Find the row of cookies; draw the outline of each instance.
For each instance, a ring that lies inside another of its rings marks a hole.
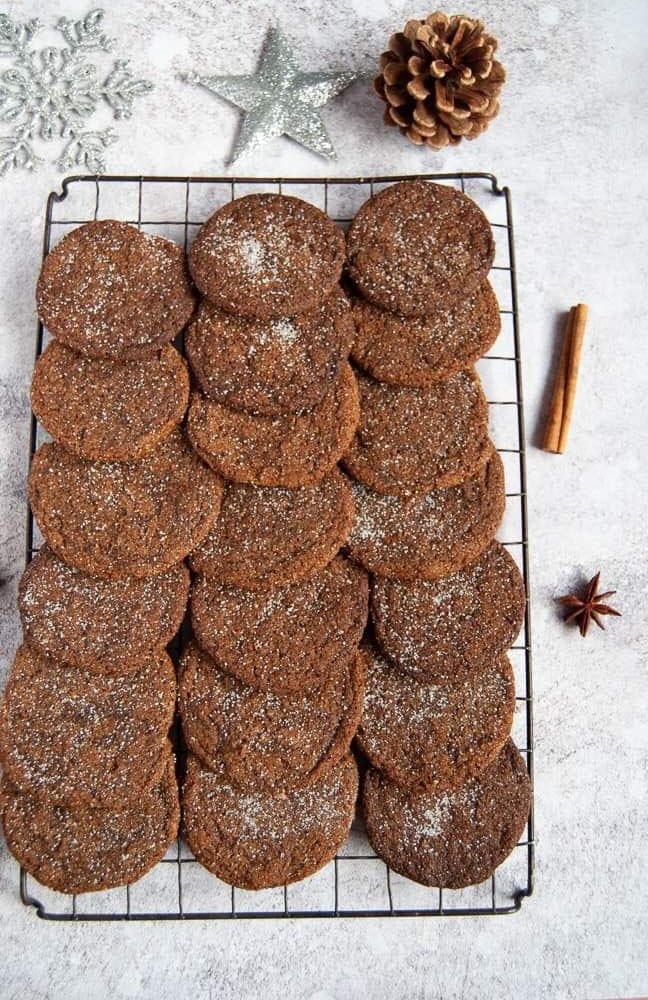
[[[357,767],[349,749],[363,711],[364,663],[357,651],[367,618],[367,574],[337,554],[348,536],[355,514],[350,484],[335,465],[354,434],[358,414],[356,382],[347,361],[353,333],[348,304],[337,283],[343,263],[343,236],[321,212],[304,202],[279,196],[255,195],[237,200],[214,214],[199,232],[190,253],[190,267],[204,299],[184,341],[197,388],[188,414],[188,434],[198,454],[227,480],[220,518],[188,560],[195,575],[189,602],[193,638],[183,651],[179,681],[179,712],[189,754],[183,796],[183,823],[187,841],[197,859],[222,880],[249,890],[281,885],[304,878],[328,862],[345,839],[354,814],[358,785]]]
[[[354,816],[358,785],[357,768],[349,750],[362,714],[365,667],[357,648],[367,621],[368,583],[365,572],[339,555],[311,575],[269,590],[249,589],[202,575],[195,577],[189,602],[193,639],[183,651],[179,681],[179,709],[184,739],[190,752],[183,795],[184,834],[196,858],[220,879],[247,890],[278,886],[304,878],[329,861],[345,839]],[[284,572],[289,568],[281,536],[274,535]],[[303,555],[297,548],[296,571]]]
[[[476,205],[455,189],[420,181],[391,186],[364,204],[352,223],[347,237],[349,274],[354,283],[354,313],[358,330],[354,356],[367,373],[360,377],[361,418],[357,434],[343,462],[354,477],[358,515],[350,540],[351,555],[372,572],[372,634],[365,648],[368,662],[365,702],[357,743],[370,763],[363,790],[363,811],[370,843],[393,870],[428,885],[456,888],[484,881],[515,846],[528,816],[530,791],[526,765],[509,737],[515,705],[513,668],[504,653],[519,630],[524,610],[524,587],[516,565],[503,546],[493,540],[505,507],[504,467],[488,436],[488,407],[472,364],[493,343],[499,330],[499,311],[486,277],[495,253],[490,226]]]
[[[354,334],[349,305],[338,283],[344,260],[344,235],[324,213],[298,198],[258,193],[237,199],[216,211],[201,228],[190,250],[189,264],[197,286],[204,297],[184,343],[197,388],[192,395],[187,424],[188,435],[198,454],[227,481],[271,487],[297,488],[315,485],[330,471],[349,444],[358,420],[357,386],[347,360]]]
[[[176,671],[164,648],[180,626],[186,606],[190,575],[181,560],[210,527],[218,513],[222,490],[219,479],[197,460],[179,428],[188,404],[189,382],[186,363],[168,342],[190,317],[194,302],[181,250],[166,240],[145,237],[132,227],[107,220],[73,230],[46,259],[38,282],[38,313],[54,338],[36,364],[31,392],[34,413],[55,441],[42,445],[33,458],[28,489],[33,511],[45,542],[21,579],[19,601],[24,642],[17,654],[0,707],[0,760],[3,768],[2,815],[7,844],[28,871],[49,887],[68,892],[95,890],[134,881],[159,860],[178,832],[179,802],[174,753],[169,738],[176,702]]]

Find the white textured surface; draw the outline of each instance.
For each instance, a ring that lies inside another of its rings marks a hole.
[[[646,826],[648,807],[646,488],[646,416],[645,317],[648,312],[647,229],[648,92],[642,85],[648,12],[644,1],[546,4],[522,0],[485,0],[476,8],[499,38],[509,76],[501,116],[480,140],[440,154],[421,152],[381,125],[381,105],[358,83],[323,112],[340,159],[332,167],[282,138],[237,165],[240,174],[343,174],[488,169],[513,188],[528,428],[533,442],[537,436],[559,314],[579,299],[590,304],[590,323],[569,454],[549,457],[531,445],[529,457],[536,703],[537,890],[518,915],[501,918],[212,924],[60,925],[39,922],[16,898],[16,868],[0,845],[0,997],[284,997],[572,997],[636,996],[648,990],[645,892],[648,873]],[[390,32],[424,10],[388,0],[365,4],[268,3],[164,0],[117,0],[109,10],[107,30],[158,89],[136,107],[134,121],[118,124],[124,140],[107,150],[109,171],[132,173],[222,173],[238,114],[212,95],[174,81],[174,71],[249,72],[269,21],[278,17],[307,69],[359,67],[369,73]],[[0,647],[4,671],[18,642],[15,590],[22,560],[29,382],[34,336],[33,286],[38,267],[44,198],[57,179],[44,172],[0,181],[2,240],[0,259],[1,460],[2,604]],[[604,585],[616,586],[623,617],[585,640],[559,623],[552,598],[600,568]],[[80,16],[85,6],[12,3],[5,8],[14,18]]]

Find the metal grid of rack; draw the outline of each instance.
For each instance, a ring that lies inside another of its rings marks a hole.
[[[34,907],[39,918],[55,920],[131,920],[431,916],[504,914],[515,912],[533,889],[534,841],[532,810],[524,835],[510,856],[486,883],[463,890],[427,889],[393,872],[372,852],[359,819],[335,860],[311,878],[291,886],[253,893],[226,886],[198,864],[181,838],[149,874],[129,887],[71,897],[47,890],[21,869],[19,890],[24,904]],[[501,304],[502,332],[490,352],[477,365],[490,404],[491,434],[505,465],[508,504],[499,537],[517,561],[527,588],[527,608],[522,633],[509,653],[515,671],[517,700],[513,736],[533,776],[533,729],[524,415],[511,198],[509,189],[488,173],[449,173],[415,177],[456,186],[480,204],[491,224],[497,250],[490,278]],[[50,193],[46,210],[43,256],[71,229],[93,219],[114,218],[137,225],[143,231],[166,236],[187,247],[200,224],[219,206],[246,193],[266,191],[292,194],[317,204],[344,228],[367,197],[393,182],[414,177],[332,178],[285,178],[143,177],[103,175],[71,177],[63,181],[61,193]],[[38,530],[29,511],[27,529],[27,563],[41,544]],[[41,439],[42,430],[32,416],[30,440],[30,460]],[[38,324],[36,357],[43,351],[48,333]]]

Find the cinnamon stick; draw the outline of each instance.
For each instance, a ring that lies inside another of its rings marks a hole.
[[[574,405],[584,337],[588,314],[588,306],[580,302],[575,308],[571,332],[569,358],[565,383],[562,421],[557,452],[563,454],[566,450]]]
[[[587,321],[588,309],[587,305],[580,303],[570,309],[570,311],[555,379],[549,415],[544,437],[543,449],[561,454],[566,451],[573,411],[584,336]]]
[[[571,338],[575,308],[573,307],[569,311],[559,362],[556,372],[549,414],[545,431],[543,446],[544,451],[558,452],[563,413],[565,388],[570,351]]]

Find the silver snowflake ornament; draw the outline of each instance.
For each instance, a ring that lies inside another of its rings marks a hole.
[[[335,158],[335,151],[318,110],[358,78],[355,72],[321,73],[305,73],[300,70],[292,53],[292,47],[280,28],[269,29],[257,74],[247,76],[208,76],[192,73],[183,75],[185,81],[203,86],[246,112],[238,137],[230,158],[230,163],[274,137],[286,135],[322,156]]]
[[[111,51],[114,43],[103,31],[104,10],[95,9],[77,22],[61,17],[55,26],[67,44],[60,48],[49,46],[38,49],[32,48],[32,41],[42,27],[37,18],[22,24],[15,23],[5,14],[0,14],[0,59],[12,59],[12,65],[0,72],[0,121],[13,126],[13,131],[0,137],[0,175],[11,169],[23,167],[30,169],[43,159],[35,152],[35,141],[50,142],[59,138],[66,140],[56,162],[61,170],[82,166],[97,174],[105,169],[103,150],[117,139],[117,133],[111,128],[89,130],[87,126],[102,104],[110,108],[114,119],[130,117],[135,99],[151,90],[153,84],[132,75],[128,60],[116,60],[105,78],[99,75],[99,68],[87,58],[89,53]]]

